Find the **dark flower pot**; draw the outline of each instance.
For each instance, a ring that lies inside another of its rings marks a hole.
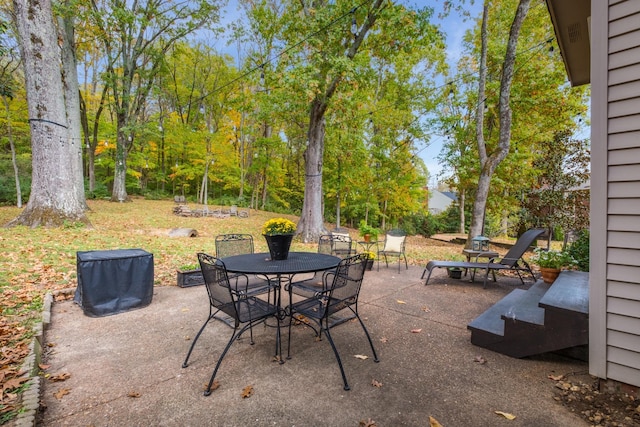
[[[374,260],[372,259],[368,259],[367,261],[366,259],[365,269],[368,270],[372,270],[374,262]]]
[[[264,235],[265,239],[267,243],[272,260],[287,260],[291,243],[293,238],[293,234],[279,234],[277,235]]]
[[[448,274],[450,278],[457,279],[461,279],[462,275],[462,269],[453,268],[449,268],[451,269],[448,269]]]

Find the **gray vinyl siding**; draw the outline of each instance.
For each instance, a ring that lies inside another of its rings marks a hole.
[[[606,103],[606,144],[607,183],[606,190],[606,238],[605,293],[594,297],[604,298],[606,310],[606,351],[601,354],[606,354],[606,378],[633,385],[640,386],[640,24],[640,1],[623,1],[609,0],[607,31],[608,41],[605,54],[607,66]],[[604,345],[598,341],[592,345]],[[597,76],[591,76],[594,83]]]

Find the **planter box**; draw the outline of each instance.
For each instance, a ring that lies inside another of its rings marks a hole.
[[[204,285],[204,279],[201,270],[190,270],[188,271],[177,271],[177,285],[180,287],[188,287],[200,285]]]

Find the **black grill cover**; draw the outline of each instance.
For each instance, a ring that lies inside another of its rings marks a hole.
[[[110,315],[149,305],[152,301],[154,269],[153,254],[140,249],[121,249],[117,250],[77,252],[77,288],[73,300],[80,305],[85,315],[95,317]]]

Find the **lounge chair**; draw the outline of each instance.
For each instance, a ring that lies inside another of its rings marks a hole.
[[[512,248],[501,258],[490,258],[488,262],[478,262],[476,257],[476,262],[454,261],[429,261],[422,274],[421,279],[424,279],[425,273],[428,273],[425,283],[427,285],[433,269],[438,268],[450,268],[454,267],[472,270],[472,280],[475,279],[475,270],[480,269],[485,270],[484,285],[485,289],[489,273],[491,271],[496,282],[495,271],[500,270],[509,270],[516,271],[523,285],[525,283],[520,272],[523,271],[527,272],[531,275],[534,282],[536,280],[532,270],[526,261],[522,257],[526,251],[532,244],[544,231],[543,229],[530,229],[521,235]]]

